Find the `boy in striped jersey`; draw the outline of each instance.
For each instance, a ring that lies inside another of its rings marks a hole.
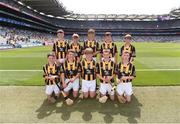
[[[117,66],[117,81],[118,85],[117,86],[117,90],[118,100],[122,103],[130,102],[131,100],[131,95],[133,94],[132,85],[132,81],[136,76],[135,71],[135,67],[132,63],[131,64],[129,60],[130,56],[130,53],[128,52],[124,52],[122,55],[122,62],[120,62]]]
[[[112,86],[113,84],[111,83],[114,83],[115,69],[115,64],[110,58],[110,50],[108,49],[104,49],[103,52],[103,57],[104,59],[98,64],[97,71],[97,76],[99,77],[100,81],[100,89],[101,97],[106,96],[107,92],[109,95],[111,100],[114,100],[114,91]]]
[[[67,51],[69,48],[68,42],[65,41],[64,36],[64,31],[61,29],[57,31],[57,35],[58,39],[53,45],[53,49],[52,50],[55,54],[57,60],[57,64],[59,64],[64,63],[64,62],[66,59],[66,55]]]
[[[79,86],[79,79],[81,70],[80,65],[80,63],[75,60],[75,54],[74,50],[70,49],[69,48],[67,55],[67,60],[62,64],[61,69],[62,84],[63,84],[65,94],[68,95],[69,95],[69,92],[72,88],[73,90],[73,97],[76,98],[77,98],[78,94]]]
[[[54,53],[49,53],[47,56],[48,60],[48,64],[44,65],[43,68],[44,74],[43,76],[45,80],[46,85],[46,89],[45,91],[47,95],[47,98],[50,103],[54,103],[55,101],[55,100],[52,96],[53,91],[57,97],[59,97],[60,91],[57,85],[60,85],[58,84],[59,82],[59,68],[56,64],[55,61],[55,57]]]
[[[82,88],[83,96],[84,98],[88,98],[90,96],[91,98],[95,97],[96,93],[95,91],[96,87],[96,74],[97,68],[96,70],[97,66],[95,60],[93,60],[93,50],[90,48],[86,48],[84,52],[85,52],[85,54],[86,58],[82,60],[81,65],[82,74],[81,72],[82,82]]]

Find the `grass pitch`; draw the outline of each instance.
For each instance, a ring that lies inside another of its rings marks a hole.
[[[141,86],[162,85],[180,85],[180,44],[178,43],[132,43],[136,48],[137,53],[137,57],[135,59],[136,73],[137,77],[134,81],[133,84],[137,86]],[[46,54],[52,50],[52,46],[42,46],[44,47],[25,48],[8,50],[4,50],[0,51],[0,85],[45,85],[42,77],[42,67],[46,62]],[[119,55],[120,48],[123,44],[122,42],[117,42],[118,50],[118,57]],[[120,57],[118,59],[120,62]]]
[[[128,104],[120,104],[117,100],[113,101],[109,100],[104,104],[100,104],[97,99],[88,99],[84,100],[78,99],[76,100],[74,105],[68,106],[63,102],[61,97],[56,104],[48,105],[44,91],[45,86],[0,86],[0,96],[1,100],[0,105],[0,123],[119,123],[180,123],[180,105],[179,107],[180,101],[180,86],[176,86],[146,87],[134,87],[134,93],[132,102]]]
[[[36,85],[44,85],[44,81],[42,75],[42,66],[47,62],[46,55],[53,48],[49,46],[47,47],[24,48],[20,49],[4,50],[0,51],[0,85],[19,85],[17,86],[0,86],[0,98],[2,102],[0,102],[0,123],[8,122],[9,123],[166,123],[180,123],[180,108],[179,106],[180,102],[179,98],[180,98],[179,86],[174,87],[170,86],[166,87],[134,87],[134,94],[132,98],[132,102],[129,104],[120,104],[117,100],[113,101],[108,100],[106,104],[101,104],[95,99],[91,99],[83,100],[77,99],[74,105],[70,107],[64,104],[61,97],[56,104],[51,105],[47,104],[45,93],[44,94],[45,87],[36,87]],[[135,59],[135,64],[137,73],[137,77],[134,81],[133,84],[137,86],[180,85],[180,44],[176,43],[133,43],[137,51],[137,56]],[[119,50],[123,43],[117,43],[118,47],[118,53],[119,55]]]

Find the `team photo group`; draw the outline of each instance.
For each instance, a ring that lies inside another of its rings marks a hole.
[[[113,101],[116,97],[120,103],[127,103],[131,101],[131,97],[133,93],[132,86],[132,81],[136,76],[135,71],[135,67],[133,63],[136,53],[135,47],[131,43],[133,37],[129,34],[124,35],[124,44],[119,48],[117,48],[116,43],[112,41],[112,36],[111,32],[105,32],[104,36],[104,40],[101,45],[95,40],[95,30],[90,28],[87,32],[87,39],[82,45],[79,43],[80,37],[78,34],[74,33],[72,36],[72,40],[69,44],[64,38],[65,32],[61,29],[57,31],[57,41],[55,41],[53,45],[52,52],[47,54],[47,63],[43,67],[45,83],[46,87],[45,92],[49,103],[55,103],[57,99],[59,99],[61,93],[64,98],[67,105],[72,105],[77,98],[85,99],[88,98],[97,98],[100,103],[105,103],[108,98]],[[120,56],[120,61],[117,60],[118,56]]]

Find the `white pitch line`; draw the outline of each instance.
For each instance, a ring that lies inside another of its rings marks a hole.
[[[141,72],[146,71],[180,71],[180,69],[137,69],[135,70]],[[0,72],[41,72],[44,70],[0,70]]]

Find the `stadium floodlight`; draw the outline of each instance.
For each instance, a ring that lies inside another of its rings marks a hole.
[[[133,21],[142,21],[140,19],[136,18],[134,18]]]
[[[123,19],[126,21],[133,21],[131,19],[127,18]]]
[[[55,17],[52,15],[47,15],[47,17]]]
[[[25,6],[29,9],[33,9],[29,6]]]
[[[22,2],[18,1],[18,2],[20,5],[24,5]]]
[[[38,14],[45,15],[45,13],[41,12]]]
[[[56,18],[60,19],[64,19],[64,17],[57,16]]]
[[[38,11],[34,9],[33,11],[35,12],[39,12]]]
[[[68,17],[68,18],[65,19],[72,20],[76,20],[73,18]]]

